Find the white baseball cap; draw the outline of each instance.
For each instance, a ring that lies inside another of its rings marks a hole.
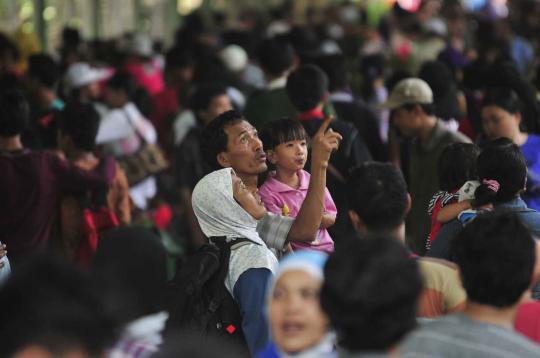
[[[112,74],[111,70],[107,69],[100,69],[91,67],[88,63],[80,62],[74,64],[69,67],[65,75],[64,80],[65,91],[69,92],[73,90],[92,83],[106,79]]]

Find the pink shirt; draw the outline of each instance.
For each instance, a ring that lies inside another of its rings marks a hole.
[[[270,172],[268,178],[260,188],[259,192],[262,200],[267,210],[273,213],[281,215],[287,215],[291,217],[296,217],[307,194],[310,178],[310,174],[303,170],[299,170],[298,174],[300,181],[299,189],[295,189],[275,179],[275,171]],[[291,243],[294,250],[307,249],[315,250],[330,253],[334,251],[334,243],[326,229],[318,229],[316,240],[310,243]],[[324,212],[327,214],[337,215],[337,209],[328,190],[325,187],[325,195]]]

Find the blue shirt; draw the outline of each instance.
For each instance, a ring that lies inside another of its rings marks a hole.
[[[526,192],[522,195],[529,208],[540,211],[540,136],[533,134],[529,134],[527,140],[520,148],[525,158],[528,169]]]

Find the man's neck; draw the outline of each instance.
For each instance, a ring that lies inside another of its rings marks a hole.
[[[518,303],[506,308],[499,308],[468,301],[464,313],[468,318],[474,321],[502,326],[509,328],[513,327],[515,318],[519,304]]]
[[[427,142],[428,142],[432,135],[434,129],[437,123],[437,118],[433,116],[426,116],[423,120],[424,124],[422,128],[420,130],[418,137],[423,144]]]
[[[236,173],[236,174],[242,181],[247,188],[251,190],[256,190],[257,188],[258,180],[258,176],[256,175],[250,174]]]
[[[15,135],[17,136],[8,137],[4,137],[0,136],[0,150],[9,151],[15,151],[24,149],[24,147],[21,141],[21,139],[20,135]]]
[[[47,110],[51,108],[56,98],[57,98],[55,93],[51,90],[46,88],[43,88],[39,90],[38,95],[38,104],[41,110]]]

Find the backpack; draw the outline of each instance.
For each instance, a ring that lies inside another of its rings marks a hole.
[[[168,322],[168,328],[179,329],[200,335],[203,339],[209,336],[220,338],[244,348],[248,355],[248,349],[241,326],[242,320],[238,305],[227,289],[224,282],[229,269],[229,261],[231,250],[251,242],[247,239],[241,238],[228,242],[225,237],[213,237],[209,239],[209,243],[204,245],[191,256],[187,260],[168,285],[165,302],[166,308],[170,315]]]
[[[83,218],[83,231],[84,235],[78,249],[77,256],[77,262],[83,266],[88,266],[94,253],[96,252],[99,238],[103,233],[105,231],[119,226],[119,221],[116,215],[106,204],[106,191],[97,196],[98,198],[93,204],[84,199],[79,199],[79,204],[81,205]]]

